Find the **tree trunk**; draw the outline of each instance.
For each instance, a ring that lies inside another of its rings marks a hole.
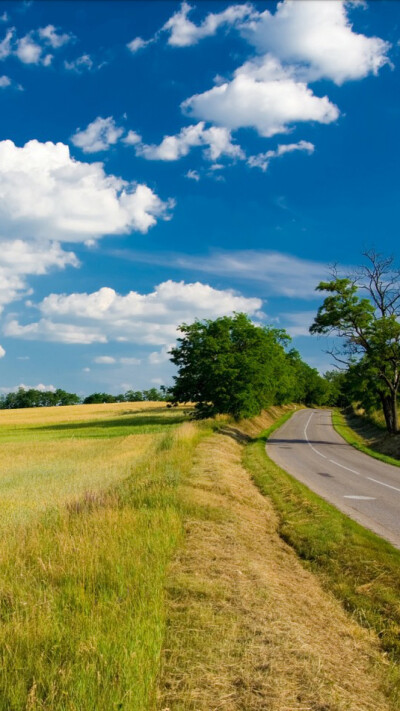
[[[390,434],[395,434],[399,431],[398,424],[397,392],[391,392],[387,395],[381,394],[380,396],[381,400],[387,429]]]

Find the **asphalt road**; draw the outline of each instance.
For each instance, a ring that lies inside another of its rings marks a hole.
[[[280,428],[274,432],[266,447],[268,455],[281,467],[318,494],[355,520],[400,548],[400,467],[391,466],[358,451],[337,434],[332,425],[331,414],[328,410],[308,410],[299,410]]]

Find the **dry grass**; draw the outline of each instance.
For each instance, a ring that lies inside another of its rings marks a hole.
[[[25,521],[48,508],[69,502],[89,491],[106,488],[128,476],[133,468],[164,435],[166,426],[182,418],[182,414],[167,409],[163,403],[119,403],[117,404],[25,409],[0,412],[0,444],[2,452],[0,474],[0,528],[6,527],[10,524]]]
[[[170,572],[168,590],[169,624],[163,658],[158,708],[167,711],[329,711],[383,711],[392,708],[382,693],[384,669],[377,638],[347,617],[338,603],[321,588],[317,579],[303,568],[293,552],[278,536],[276,516],[268,500],[259,493],[241,463],[242,448],[237,440],[237,427],[229,435],[216,434],[199,445],[196,463],[184,489],[184,501],[189,512],[186,523],[186,541]],[[276,415],[276,411],[259,422],[245,425],[248,431],[257,426],[265,427]]]
[[[178,418],[166,412],[164,427],[157,413],[145,426],[156,428],[149,448],[140,431],[144,420],[138,412],[137,435],[113,436],[122,426],[114,413],[105,421],[100,440],[90,424],[81,438],[75,422],[67,431],[68,437],[57,441],[58,429],[50,429],[32,454],[28,442],[35,442],[35,433],[26,425],[18,430],[19,441],[28,445],[25,451],[27,476],[37,457],[47,451],[53,454],[54,497],[49,499],[46,511],[14,527],[10,521],[0,542],[0,711],[111,711],[117,709],[144,711],[153,708],[154,690],[165,626],[164,585],[167,565],[182,536],[182,515],[177,490],[181,477],[186,476],[191,467],[196,446],[206,430],[191,423],[170,427]],[[72,500],[64,494],[63,481],[69,474],[61,468],[65,457],[72,466],[75,458],[80,460],[81,476],[85,476],[85,467],[95,478],[94,487]],[[113,485],[105,489],[105,473],[111,465],[115,468]],[[23,496],[13,480],[9,485],[14,487],[16,504]],[[138,456],[137,442],[145,442],[145,452]],[[130,417],[128,431],[135,428],[135,420]],[[62,506],[54,504],[64,496]],[[78,438],[75,443],[71,435],[74,431]],[[41,485],[40,475],[34,478]]]
[[[36,425],[41,426],[52,423],[57,424],[65,422],[78,422],[84,420],[106,420],[112,417],[141,412],[147,412],[153,410],[165,410],[167,406],[163,403],[157,402],[138,402],[134,403],[114,403],[41,408],[31,408],[4,410],[0,410],[0,425],[5,426]]]

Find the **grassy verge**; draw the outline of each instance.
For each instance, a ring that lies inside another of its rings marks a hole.
[[[9,525],[0,545],[0,711],[91,711],[121,709],[144,711],[153,707],[156,679],[165,627],[164,585],[167,567],[183,533],[181,503],[177,492],[180,481],[190,470],[196,445],[208,431],[207,427],[186,423],[163,430],[138,460],[133,456],[129,472],[125,456],[118,481],[104,489],[104,477],[100,475],[96,486],[72,498],[68,496],[64,505],[52,505],[36,517],[18,525]],[[135,448],[135,439],[131,434],[119,441],[113,438],[114,446]]]
[[[269,459],[265,451],[264,439],[248,444],[245,450],[244,463],[263,494],[271,498],[279,517],[279,532],[283,539],[291,546],[310,569],[318,574],[327,588],[333,592],[361,625],[372,628],[377,632],[383,649],[393,662],[400,662],[400,552],[371,532],[361,527],[290,476]],[[393,666],[391,680],[396,703],[400,703],[400,673]]]
[[[339,410],[334,410],[332,413],[332,423],[337,432],[350,444],[360,451],[381,461],[395,466],[400,467],[400,460],[380,452],[368,445],[367,441],[360,432],[356,432],[351,426],[345,416]]]

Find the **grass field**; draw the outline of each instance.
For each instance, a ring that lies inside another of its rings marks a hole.
[[[255,419],[234,424],[226,419],[192,423],[185,408],[168,409],[158,403],[140,403],[0,412],[2,460],[0,479],[0,711],[212,711],[393,711],[398,708],[397,679],[387,658],[382,656],[372,620],[368,633],[354,621],[366,599],[377,593],[388,618],[398,619],[393,596],[397,582],[375,572],[375,547],[358,549],[370,553],[370,566],[363,574],[351,619],[282,540],[285,531],[300,531],[299,541],[304,541],[304,518],[328,525],[318,503],[299,497],[285,520],[280,508],[278,489],[286,498],[285,479],[270,470],[258,434],[291,409],[274,408]],[[328,569],[329,559],[325,554],[326,538],[316,524],[307,529]],[[252,483],[249,471],[274,502],[279,515]],[[397,628],[384,628],[388,650]],[[331,562],[339,578],[340,557]],[[350,539],[337,538],[336,552]],[[334,582],[325,575],[326,588],[334,590]],[[331,531],[347,531],[335,522]],[[289,542],[296,549],[295,534]]]
[[[149,404],[136,406],[127,404],[1,412],[2,473],[0,479],[0,512],[2,523],[0,550],[0,710],[5,711],[36,710],[71,711],[125,709],[145,711],[153,699],[165,622],[164,595],[163,590],[166,567],[182,534],[182,523],[176,496],[177,484],[191,463],[193,451],[203,431],[188,422],[185,412]]]

